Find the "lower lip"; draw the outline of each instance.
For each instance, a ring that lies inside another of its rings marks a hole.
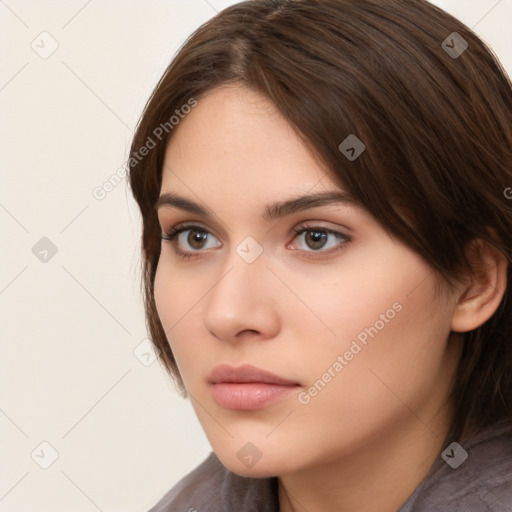
[[[266,383],[217,383],[212,385],[213,396],[217,403],[223,407],[228,409],[245,410],[253,410],[265,407],[287,396],[291,393],[298,390],[300,386],[294,385],[282,385]]]

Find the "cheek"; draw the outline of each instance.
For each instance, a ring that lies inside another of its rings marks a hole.
[[[160,319],[167,332],[171,328],[173,332],[179,328],[180,324],[192,314],[194,306],[199,302],[204,291],[204,283],[198,282],[197,278],[194,280],[189,272],[180,271],[179,267],[172,261],[166,250],[163,250],[156,270],[154,286],[154,292],[155,302]]]
[[[319,382],[320,392],[312,409],[317,417],[331,418],[340,415],[340,421],[347,422],[346,417],[351,417],[355,422],[371,420],[385,425],[391,418],[409,414],[408,410],[419,410],[440,382],[449,376],[445,369],[446,359],[446,341],[450,331],[450,325],[447,305],[436,301],[431,282],[426,282],[422,288],[410,294],[410,287],[396,288],[373,298],[371,307],[363,307],[362,303],[347,307],[346,314],[340,313],[337,320],[331,319],[339,335],[327,344],[317,345],[315,351],[309,354],[310,383],[331,380],[323,389]],[[332,379],[325,373],[339,361],[340,355],[343,368]]]
[[[433,324],[432,319],[443,315],[442,305],[436,305],[431,289],[421,295],[396,294],[397,290],[380,296],[381,302],[375,301],[370,309],[359,309],[347,306],[347,313],[340,313],[336,324],[334,317],[330,320],[337,329],[338,335],[323,339],[303,351],[301,359],[308,362],[304,365],[307,387],[293,412],[297,433],[303,424],[315,424],[322,435],[308,437],[308,456],[317,457],[318,453],[347,453],[363,446],[368,439],[392,430],[402,422],[423,422],[428,425],[436,413],[430,401],[441,396],[445,387],[439,384],[450,375],[445,370],[445,341],[448,334],[445,321]],[[385,315],[391,305],[392,313],[388,313],[387,322],[377,323],[381,312]],[[332,442],[326,444],[325,439],[339,439],[335,447]],[[349,315],[352,310],[356,311],[356,320]],[[288,439],[296,435],[289,431]]]
[[[424,279],[428,272],[424,265],[418,265],[415,259],[405,258],[398,266],[396,253],[389,251],[376,258],[373,250],[349,253],[341,258],[340,264],[335,266],[309,267],[306,280],[303,272],[289,271],[281,276],[294,292],[294,297],[286,290],[282,291],[283,295],[290,296],[288,305],[294,307],[288,310],[309,331],[323,327],[327,329],[325,339],[328,345],[331,340],[338,349],[343,342],[354,337],[377,322],[379,330],[388,326],[388,319],[394,319],[401,304],[409,300],[408,295],[417,283]],[[382,324],[381,315],[386,315],[385,324]],[[393,307],[396,302],[400,305]]]
[[[201,341],[204,337],[204,333],[201,333],[202,319],[197,316],[201,308],[197,307],[205,293],[204,277],[195,279],[190,275],[180,271],[163,255],[159,262],[155,276],[154,289],[155,304],[160,321],[166,333],[168,342],[174,355],[181,376],[186,384],[189,379],[190,369],[196,368],[197,357],[201,350]]]
[[[173,317],[176,311],[176,301],[172,299],[176,296],[176,290],[173,289],[176,285],[175,281],[170,278],[170,273],[165,268],[165,258],[161,257],[156,270],[154,285],[154,296],[156,308],[161,322],[166,332],[173,326]]]
[[[436,298],[433,271],[416,256],[404,252],[389,258],[381,258],[378,265],[358,261],[358,267],[348,264],[337,272],[330,272],[337,278],[328,280],[317,274],[315,281],[308,280],[308,286],[296,279],[295,288],[297,295],[305,297],[310,312],[294,313],[296,328],[301,334],[303,356],[308,362],[307,381],[329,380],[329,375],[322,377],[329,370],[336,375],[327,386],[335,394],[342,391],[343,400],[350,402],[355,395],[359,397],[352,405],[356,408],[363,394],[371,399],[383,393],[391,393],[386,387],[402,392],[413,401],[415,393],[422,394],[421,389],[429,385],[442,368],[451,318],[449,300]],[[342,356],[343,370],[337,363]],[[312,287],[313,282],[321,284]],[[314,344],[310,340],[320,340]]]

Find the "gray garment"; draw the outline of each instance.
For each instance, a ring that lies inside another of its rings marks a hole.
[[[460,448],[450,449],[450,436],[445,444],[444,459],[440,453],[427,476],[397,512],[512,512],[512,429],[505,427],[496,427],[482,432],[476,436],[460,443],[468,456],[456,469],[452,468],[464,458],[465,454]],[[250,478],[238,476],[224,467],[213,452],[207,459],[186,476],[148,512],[279,512],[277,478]]]

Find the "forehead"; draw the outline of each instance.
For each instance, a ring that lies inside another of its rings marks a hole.
[[[291,126],[272,103],[264,97],[244,87],[231,86],[217,89],[200,99],[197,106],[174,129],[166,150],[162,179],[162,191],[176,191],[211,195],[225,191],[225,198],[231,200],[250,197],[255,200],[261,198],[278,200],[284,196],[303,194],[309,191],[318,192],[339,189],[322,165],[312,156]]]

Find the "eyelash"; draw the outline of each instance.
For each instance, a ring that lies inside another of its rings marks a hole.
[[[200,256],[205,251],[201,250],[190,252],[184,252],[177,249],[175,244],[176,239],[182,232],[191,231],[195,231],[204,234],[212,234],[200,225],[187,225],[179,224],[169,230],[161,235],[161,239],[172,243],[176,255],[187,260]],[[319,250],[317,251],[307,251],[298,249],[299,252],[306,253],[319,253],[323,255],[337,252],[344,249],[347,243],[351,241],[349,237],[343,233],[319,226],[313,225],[302,224],[292,229],[295,238],[299,235],[308,232],[320,232],[333,235],[339,239],[342,243],[337,246],[326,251]],[[305,256],[310,259],[314,259],[317,257]]]

